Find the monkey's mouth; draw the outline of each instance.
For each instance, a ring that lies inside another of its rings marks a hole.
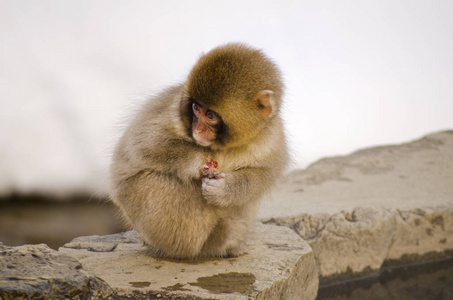
[[[197,144],[204,147],[208,147],[212,145],[214,141],[204,141],[206,140],[200,141],[196,140]]]
[[[212,145],[213,144],[215,140],[207,139],[195,134],[194,135],[193,137],[195,141],[198,145],[205,147],[208,147]]]

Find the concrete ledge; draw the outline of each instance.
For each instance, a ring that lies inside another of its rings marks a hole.
[[[315,299],[318,288],[318,274],[311,247],[289,228],[257,223],[248,241],[248,254],[236,258],[222,259],[205,259],[190,261],[178,261],[152,258],[147,253],[147,249],[140,240],[136,231],[101,237],[80,237],[63,247],[58,251],[79,260],[85,269],[106,281],[120,299],[145,298],[158,299]]]
[[[427,136],[419,140],[401,145],[379,147],[362,150],[347,156],[322,159],[306,169],[292,172],[274,195],[261,208],[259,215],[262,221],[269,224],[283,225],[293,229],[310,244],[314,252],[322,282],[327,282],[378,270],[382,265],[415,262],[444,256],[453,250],[453,131],[446,131]]]

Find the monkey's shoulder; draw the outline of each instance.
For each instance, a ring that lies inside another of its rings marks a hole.
[[[246,168],[265,169],[273,170],[286,168],[288,161],[288,155],[285,142],[283,142],[277,147],[261,147],[255,148],[245,147],[241,149],[236,149],[233,151],[227,151],[214,154],[214,158],[218,163],[220,171],[227,172]]]

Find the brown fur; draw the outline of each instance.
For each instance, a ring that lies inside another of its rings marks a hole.
[[[186,83],[169,88],[145,104],[123,135],[115,151],[111,168],[112,201],[119,206],[128,223],[141,234],[145,241],[162,256],[177,258],[191,258],[211,256],[234,256],[243,254],[246,234],[255,217],[259,200],[282,174],[287,164],[287,151],[282,124],[279,114],[283,86],[278,68],[261,52],[241,44],[229,44],[217,48],[202,56],[191,72]],[[195,142],[191,133],[192,112],[191,101],[196,101],[217,113],[224,121],[224,131],[210,147],[202,147]],[[217,161],[220,178],[202,178],[202,169],[208,158]]]

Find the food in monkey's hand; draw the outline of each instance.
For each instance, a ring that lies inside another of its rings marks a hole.
[[[215,161],[211,161],[213,160],[209,159],[203,168],[203,177],[209,178],[210,179],[214,178],[218,179],[219,177],[219,173],[217,169],[218,163]]]

